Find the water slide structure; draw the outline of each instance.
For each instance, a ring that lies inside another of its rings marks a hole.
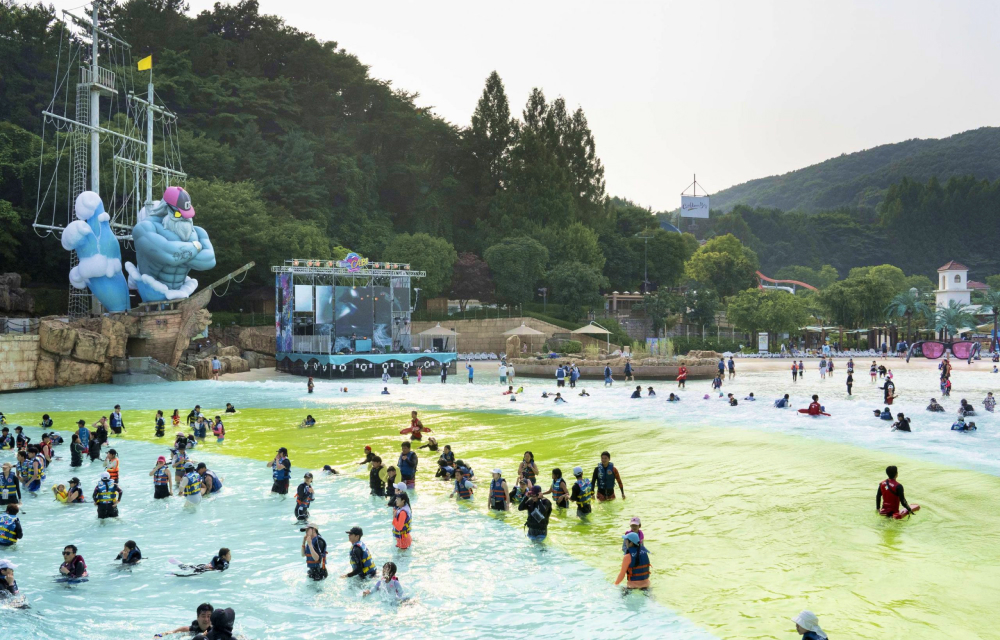
[[[806,283],[794,280],[778,280],[767,277],[759,271],[756,271],[759,281],[759,288],[764,289],[774,289],[787,291],[794,294],[796,291],[796,287],[802,287],[816,292],[817,288]]]

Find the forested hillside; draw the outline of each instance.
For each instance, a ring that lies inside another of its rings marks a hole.
[[[217,276],[253,258],[258,264],[249,281],[268,282],[268,266],[288,257],[331,256],[348,248],[376,259],[403,260],[439,275],[425,283],[425,296],[448,294],[454,285],[467,297],[491,297],[495,287],[476,275],[477,288],[455,280],[484,272],[477,267],[486,259],[501,301],[522,302],[537,298],[536,286],[553,285],[551,297],[593,300],[598,287],[638,289],[643,276],[644,242],[649,238],[649,280],[662,285],[678,285],[695,239],[657,230],[651,211],[605,194],[604,171],[583,108],[572,109],[563,99],[548,100],[540,87],[521,97],[523,109],[512,107],[500,77],[484,68],[485,88],[468,126],[458,126],[414,105],[414,94],[369,75],[366,65],[334,42],[322,42],[285,24],[279,17],[260,14],[256,0],[246,0],[191,16],[181,0],[103,1],[103,24],[133,44],[133,61],[151,53],[157,94],[180,117],[181,153],[199,222],[210,231],[218,254]],[[38,239],[31,229],[37,191],[40,115],[51,94],[62,26],[51,8],[0,0],[0,265],[0,270],[18,270],[34,281],[64,285],[69,257],[54,238]],[[541,263],[511,260],[527,253],[542,255]],[[584,293],[573,287],[588,282]]]
[[[712,196],[712,208],[727,212],[738,204],[812,213],[844,207],[873,209],[883,200],[890,187],[904,178],[924,182],[933,177],[944,183],[951,177],[970,175],[983,179],[994,180],[1000,177],[1000,128],[984,127],[940,139],[915,139],[842,155],[817,164],[781,175],[757,179],[720,191]]]

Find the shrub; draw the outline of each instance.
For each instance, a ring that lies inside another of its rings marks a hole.
[[[583,347],[581,341],[569,340],[564,342],[561,348],[562,353],[569,354],[575,354],[582,353]]]

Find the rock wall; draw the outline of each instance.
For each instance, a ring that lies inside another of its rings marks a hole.
[[[80,384],[107,383],[112,381],[111,359],[125,357],[126,342],[135,321],[122,313],[111,316],[84,319],[69,323],[57,317],[45,317],[40,320],[38,340],[39,353],[35,373],[35,382],[38,387],[71,386]]]
[[[16,316],[31,316],[34,311],[34,300],[30,293],[21,287],[21,276],[17,273],[2,273],[0,277],[0,314]]]
[[[39,336],[33,335],[25,335],[5,334],[0,336],[0,391],[31,389],[38,386],[36,379],[36,370],[39,360]]]

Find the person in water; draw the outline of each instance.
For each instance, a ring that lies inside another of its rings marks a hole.
[[[525,526],[527,530],[527,536],[531,541],[542,542],[547,536],[547,528],[552,510],[552,503],[542,495],[541,486],[535,485],[530,488],[527,495],[522,499],[518,507],[519,511],[528,511],[528,516]]]
[[[309,413],[299,426],[304,428],[307,427],[312,427],[316,425],[316,419]]]
[[[312,486],[313,476],[311,472],[306,472],[303,477],[303,481],[298,487],[296,493],[296,504],[294,512],[297,521],[302,522],[306,522],[309,518],[309,508],[315,497],[315,492]]]
[[[749,401],[751,402],[756,401],[756,399],[752,391],[749,395],[744,398],[745,401]]]
[[[19,540],[23,538],[23,531],[18,517],[19,509],[18,505],[14,504],[7,504],[4,514],[0,514],[0,546],[5,547],[13,546]]]
[[[158,410],[156,414],[155,419],[154,433],[155,437],[165,437],[165,422],[164,415],[162,410]]]
[[[897,414],[897,418],[896,422],[892,426],[892,431],[898,431],[909,432],[911,431],[910,424],[910,419],[905,417],[903,413],[901,412]]]
[[[625,543],[625,549],[620,571],[614,584],[619,585],[627,576],[626,589],[631,590],[636,589],[647,590],[650,585],[650,569],[649,554],[645,547],[641,545],[639,534],[631,531],[622,536]]]
[[[215,607],[208,603],[203,603],[196,608],[196,618],[190,625],[182,626],[171,631],[165,632],[154,637],[160,637],[180,633],[195,634],[207,632],[211,627],[211,617]]]
[[[348,578],[356,576],[366,579],[375,577],[376,573],[375,565],[369,552],[366,546],[361,540],[363,533],[362,528],[355,526],[346,532],[351,545],[349,559],[352,570],[348,573],[342,575],[341,578]]]
[[[174,574],[180,577],[191,577],[189,576],[215,571],[224,571],[228,569],[232,560],[231,550],[224,547],[219,549],[218,555],[213,556],[209,564],[200,564],[196,565],[182,564],[176,565],[183,570],[194,572],[190,574]]]
[[[910,506],[905,498],[903,486],[897,481],[898,471],[897,466],[891,465],[886,468],[887,479],[880,482],[876,495],[876,509],[880,515],[899,519],[905,516],[910,515],[919,509],[919,505]]]
[[[123,565],[137,565],[142,558],[142,554],[135,541],[130,540],[125,543],[123,550],[116,556],[115,560],[120,560]]]
[[[601,462],[596,466],[592,475],[591,483],[596,491],[596,497],[598,501],[616,500],[615,489],[616,482],[622,493],[622,500],[626,499],[623,484],[618,470],[611,461],[611,457],[608,451],[601,452]]]
[[[383,389],[381,393],[381,395],[390,395],[390,392],[389,392],[387,387],[383,387]]]
[[[17,474],[12,464],[8,461],[4,461],[0,470],[0,505],[20,504],[21,500],[21,485]]]
[[[201,492],[203,496],[206,495],[219,493],[223,487],[223,482],[214,471],[208,469],[206,463],[198,463],[196,470],[201,480]]]
[[[396,492],[394,500],[392,525],[395,542],[397,548],[403,550],[408,549],[412,543],[411,531],[412,527],[412,511],[409,499],[409,495],[405,489],[401,489]]]
[[[179,490],[179,494],[184,496],[188,504],[196,504],[200,503],[203,495],[202,488],[203,485],[201,476],[197,473],[195,465],[191,462],[185,463],[185,476],[182,478]]]
[[[592,511],[592,503],[594,494],[591,482],[583,478],[583,471],[581,467],[577,466],[573,471],[576,481],[572,487],[572,492],[570,498],[571,501],[577,504],[577,516],[582,519]]]
[[[636,388],[632,394],[631,393],[631,398],[634,399],[643,397],[642,396],[642,389],[641,384],[640,386],[636,386]]]
[[[17,596],[20,592],[15,579],[14,572],[17,566],[5,559],[0,559],[0,601]]]
[[[800,614],[791,620],[796,626],[796,631],[802,636],[802,640],[827,640],[828,636],[822,629],[818,622],[818,617],[812,612],[808,610],[803,610]]]
[[[453,491],[448,495],[450,500],[457,492],[460,500],[472,500],[474,493],[474,485],[469,477],[467,478],[461,467],[455,469],[454,476],[455,479]]]
[[[367,445],[364,448],[365,456],[364,460],[363,460],[357,464],[362,465],[367,465],[368,468],[371,469],[373,459],[378,456],[373,451],[371,446]]]
[[[267,467],[272,469],[273,481],[271,492],[281,495],[285,495],[288,493],[291,471],[291,463],[288,457],[288,451],[284,446],[278,449],[275,457],[271,462],[267,463]]]
[[[428,438],[428,442],[418,447],[418,449],[423,449],[427,448],[432,452],[437,452],[439,447],[438,448],[438,443],[435,438],[432,436]]]
[[[118,507],[123,492],[107,471],[101,473],[100,480],[94,490],[92,498],[97,507],[97,515],[99,519],[116,518],[119,516]]]
[[[813,394],[812,398],[812,402],[808,406],[806,414],[816,416],[823,414],[823,408],[820,404],[818,400],[818,395]]]
[[[887,406],[881,412],[874,410],[875,415],[881,419],[881,420],[890,421],[893,419],[891,411]]]
[[[387,472],[382,463],[382,459],[378,456],[374,456],[370,466],[369,475],[370,495],[378,497],[385,497],[385,488],[387,480]]]
[[[327,545],[320,533],[315,525],[310,525],[305,528],[305,534],[301,548],[301,555],[305,558],[307,567],[307,574],[313,581],[321,581],[328,577],[328,571],[326,567]]]
[[[396,576],[397,570],[397,566],[392,562],[387,562],[383,567],[382,574],[382,578],[378,580],[372,589],[367,589],[362,592],[363,597],[367,596],[374,592],[380,592],[388,594],[397,601],[404,600],[403,590]]]
[[[397,461],[397,465],[399,470],[400,478],[406,485],[407,489],[413,489],[415,486],[415,475],[417,471],[418,463],[418,457],[416,453],[412,451],[410,442],[405,441],[401,443],[401,453]]]
[[[639,546],[644,548],[644,533],[641,529],[641,519],[637,516],[630,519],[629,531],[624,532],[626,536],[629,532],[633,532],[637,534],[639,538]],[[622,551],[627,552],[627,546],[624,541],[624,534],[623,537]]]
[[[583,397],[588,397],[591,395],[585,390],[587,389],[582,389],[578,396]]]
[[[78,555],[78,548],[74,545],[68,545],[64,547],[63,556],[63,562],[59,569],[60,573],[70,579],[80,579],[88,577],[88,573],[86,564],[82,556]]]
[[[688,376],[688,368],[686,367],[686,363],[682,362],[678,370],[678,374],[676,378],[677,383],[677,388],[686,388],[686,380]]]
[[[197,634],[192,640],[234,640],[233,630],[235,622],[235,611],[231,608],[213,610],[210,620],[211,628],[209,631]]]
[[[566,403],[566,400],[562,397],[560,391],[555,394],[554,402],[558,404],[562,403]]]
[[[734,394],[730,393],[728,394],[727,395],[727,401],[730,406],[738,406],[738,401],[734,395]]]
[[[492,472],[492,478],[490,486],[489,501],[489,506],[491,510],[500,511],[509,511],[510,502],[509,499],[509,488],[502,476],[502,470],[496,467]]]
[[[784,394],[783,398],[776,399],[773,405],[776,408],[790,408],[790,399],[789,394]]]
[[[227,402],[226,405],[225,413],[230,413],[235,414],[237,411],[233,404]]]
[[[958,431],[973,431],[978,430],[974,422],[966,423],[964,416],[959,416],[956,421],[951,426],[951,430]]]
[[[996,405],[996,400],[993,395],[993,392],[988,392],[986,397],[982,403],[988,412],[994,412]]]

